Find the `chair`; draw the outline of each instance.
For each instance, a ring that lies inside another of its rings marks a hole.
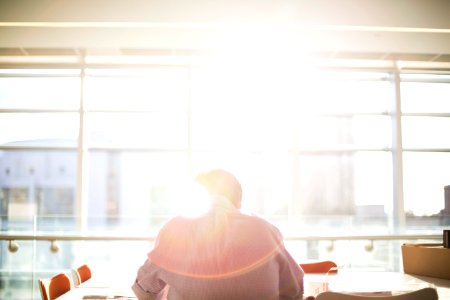
[[[70,279],[65,273],[60,273],[50,278],[39,279],[39,286],[42,300],[53,300],[71,290],[71,283]]]
[[[72,269],[72,273],[74,281],[74,285],[77,286],[91,278],[92,276],[90,267],[86,264],[83,265],[75,269]]]
[[[300,263],[301,268],[303,269],[304,273],[308,274],[315,273],[328,273],[333,274],[337,273],[337,265],[335,262],[331,261],[317,261],[319,262],[304,263]]]
[[[436,289],[429,287],[397,295],[377,296],[379,295],[359,295],[334,292],[329,291],[318,294],[315,300],[438,300],[438,295]]]

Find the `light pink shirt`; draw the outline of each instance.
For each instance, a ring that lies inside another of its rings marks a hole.
[[[172,219],[161,229],[153,250],[148,254],[148,258],[138,271],[137,278],[132,288],[139,299],[159,299],[166,293],[169,300],[222,300],[302,299],[303,291],[303,272],[284,247],[282,235],[277,228],[261,218],[242,214],[230,204],[222,203],[203,216],[195,219],[180,217]]]

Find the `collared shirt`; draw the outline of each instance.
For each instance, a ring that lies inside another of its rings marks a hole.
[[[148,258],[138,271],[137,278],[132,288],[139,299],[160,299],[166,296],[170,300],[222,300],[250,300],[301,299],[303,294],[303,271],[284,247],[282,235],[276,227],[259,217],[242,214],[227,201],[218,203],[208,214],[198,218],[175,217],[160,230],[153,250],[148,254]]]

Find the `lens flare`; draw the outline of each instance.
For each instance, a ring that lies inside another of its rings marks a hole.
[[[196,183],[188,184],[185,187],[177,189],[174,196],[174,200],[172,203],[178,208],[174,210],[180,215],[187,217],[194,218],[200,216],[204,214],[209,210],[210,206],[210,198],[207,192],[203,187]]]

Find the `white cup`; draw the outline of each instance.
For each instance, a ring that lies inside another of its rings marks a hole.
[[[313,281],[309,282],[306,282],[305,293],[305,295],[310,296],[314,296],[315,298],[318,294],[329,290],[329,286],[328,282],[320,281]]]

